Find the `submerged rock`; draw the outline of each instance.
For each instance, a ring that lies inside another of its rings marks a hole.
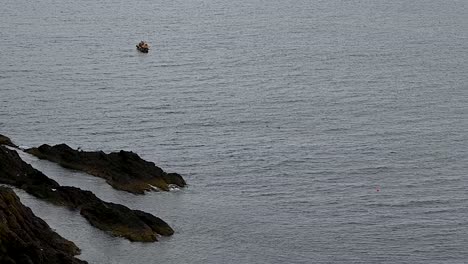
[[[126,151],[115,152],[108,154],[101,151],[95,152],[90,152],[75,150],[64,144],[52,146],[44,144],[37,148],[32,148],[25,151],[42,159],[46,159],[59,164],[64,167],[83,171],[95,176],[103,178],[112,186],[117,189],[126,191],[137,194],[142,194],[146,191],[150,191],[155,187],[168,192],[171,184],[181,187],[187,186],[182,176],[176,173],[166,173],[152,162],[145,161],[135,153]]]
[[[37,197],[58,205],[66,206],[72,209],[77,209],[93,226],[117,236],[121,236],[133,241],[138,241],[149,242],[158,240],[156,234],[165,236],[169,236],[174,233],[173,229],[164,221],[150,214],[137,210],[132,210],[125,206],[103,201],[97,197],[91,192],[68,186],[61,186],[56,182],[26,163],[21,159],[16,151],[0,146],[0,183],[16,186]]]
[[[0,187],[0,263],[5,264],[25,263],[32,264],[60,264],[64,263],[77,264],[81,264],[88,263],[73,257],[81,252],[79,248],[72,242],[65,239],[56,233],[41,219],[34,215],[30,209],[22,204],[14,192],[10,188]]]

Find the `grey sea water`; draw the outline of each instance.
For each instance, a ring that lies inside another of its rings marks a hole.
[[[277,1],[249,0],[127,1],[111,0],[51,1],[2,0],[0,11],[0,132],[23,146],[64,143],[87,150],[131,150],[167,170],[181,173],[190,185],[187,189],[137,196],[114,190],[100,179],[21,154],[25,160],[62,184],[73,185],[93,191],[102,199],[145,210],[163,218],[175,228],[176,234],[157,243],[134,243],[112,237],[90,226],[78,213],[49,205],[18,190],[23,201],[63,236],[74,241],[82,250],[80,258],[95,263],[468,263],[468,2],[461,0],[417,0],[375,1],[315,0]],[[134,47],[141,39],[153,46],[149,54],[139,54]]]

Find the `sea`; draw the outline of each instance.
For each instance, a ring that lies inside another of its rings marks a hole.
[[[468,263],[468,0],[237,0],[141,0],[137,2],[117,0],[2,0],[0,11],[0,132],[22,147],[64,143],[83,150],[132,151],[166,171],[181,173],[188,183],[187,188],[136,195],[112,189],[104,180],[20,153],[24,160],[61,184],[93,191],[101,199],[149,212],[162,218],[176,230],[174,235],[154,243],[130,242],[92,227],[78,212],[48,204],[16,189],[22,201],[62,236],[75,242],[82,251],[78,258],[97,264],[163,264],[337,263]],[[134,46],[142,40],[148,41],[151,48],[148,54],[139,53]]]

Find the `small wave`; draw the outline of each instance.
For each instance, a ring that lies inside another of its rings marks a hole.
[[[348,131],[351,129],[349,128],[344,127],[340,127],[338,128],[331,128],[324,130],[325,133],[338,132]]]
[[[152,189],[156,191],[162,191],[159,187],[149,184],[148,184],[151,188]]]
[[[351,175],[372,175],[382,173],[387,173],[392,171],[393,169],[392,167],[386,166],[375,166],[371,167],[367,167],[351,169],[350,170],[346,172],[346,174]],[[368,150],[368,151],[365,152],[373,152]]]
[[[435,208],[437,209],[432,209],[422,212],[423,214],[428,215],[437,214],[454,213],[458,211],[465,209],[463,208]]]
[[[30,146],[22,145],[18,146],[19,149],[24,151],[25,150],[31,148]]]
[[[408,208],[423,207],[427,206],[444,205],[453,203],[455,201],[459,201],[455,199],[446,200],[434,199],[430,199],[428,200],[416,200],[403,202],[395,203],[376,203],[370,204],[370,206],[375,207],[385,207],[404,208]]]

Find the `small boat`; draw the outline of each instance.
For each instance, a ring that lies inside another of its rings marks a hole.
[[[140,43],[136,45],[137,50],[143,53],[148,53],[149,49],[149,45],[145,41],[141,41]]]

